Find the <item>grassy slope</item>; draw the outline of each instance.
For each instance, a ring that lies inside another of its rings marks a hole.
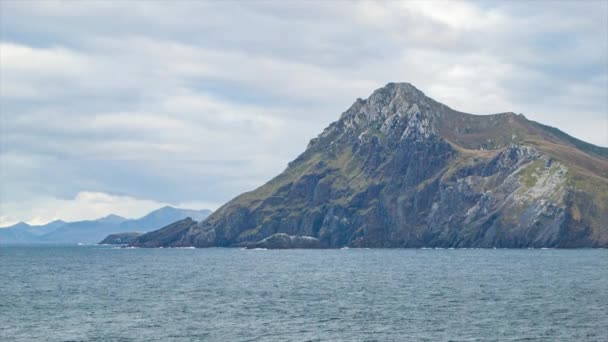
[[[488,152],[492,154],[496,151],[483,151],[478,148],[500,149],[514,143],[531,146],[548,155],[553,159],[568,166],[567,185],[570,192],[567,205],[568,217],[574,229],[590,228],[594,237],[607,236],[602,231],[608,230],[608,149],[583,142],[564,133],[555,128],[527,120],[522,116],[509,113],[486,116],[477,116],[461,113],[455,115],[443,121],[440,131],[463,156],[488,157]],[[525,188],[532,186],[536,180],[532,175],[538,163],[532,163],[522,170],[520,180]]]
[[[503,148],[514,143],[532,146],[571,167],[578,168],[580,172],[584,172],[603,178],[608,178],[608,148],[601,147],[586,143],[570,136],[552,127],[544,125],[528,120],[522,115],[507,113],[481,116],[452,111],[442,117],[439,124],[439,131],[444,138],[462,149],[469,150],[494,150]]]

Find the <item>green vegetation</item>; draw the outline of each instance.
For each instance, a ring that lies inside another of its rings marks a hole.
[[[526,191],[536,185],[540,173],[542,172],[541,169],[545,167],[544,165],[545,161],[541,159],[537,159],[524,168],[518,173],[520,182],[523,186],[520,190],[520,192]]]
[[[247,237],[256,235],[259,231],[259,227],[255,228],[254,228],[243,231],[239,236],[239,238],[244,239],[248,238]]]
[[[568,183],[573,191],[572,195],[570,211],[573,219],[577,221],[586,221],[590,227],[594,228],[594,234],[600,234],[600,229],[608,229],[608,180],[576,170],[571,170],[566,174]],[[578,201],[582,205],[576,205]]]

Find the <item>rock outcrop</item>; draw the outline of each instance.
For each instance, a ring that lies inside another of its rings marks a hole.
[[[137,232],[126,232],[128,233],[123,233],[111,234],[102,240],[99,244],[112,245],[127,245],[133,243],[135,239],[144,234]]]
[[[258,242],[244,244],[248,248],[282,249],[311,249],[324,248],[324,246],[318,238],[307,236],[291,236],[284,233],[276,233]]]
[[[592,145],[571,137],[556,129],[528,120],[521,114],[508,113],[480,116],[458,112],[429,98],[408,83],[391,83],[375,92],[366,100],[358,99],[341,117],[310,142],[305,152],[289,164],[285,171],[258,189],[236,197],[200,223],[179,222],[135,239],[134,246],[275,246],[293,249],[295,236],[315,239],[314,245],[333,248],[345,247],[608,247],[608,149]]]

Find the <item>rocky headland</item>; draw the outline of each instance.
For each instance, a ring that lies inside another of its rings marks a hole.
[[[366,99],[357,99],[354,104],[316,138],[311,140],[306,150],[279,175],[267,183],[228,202],[203,221],[183,220],[135,239],[131,245],[146,247],[166,246],[292,248],[389,247],[503,247],[510,248],[543,247],[571,248],[578,247],[608,247],[608,149],[583,142],[556,129],[527,119],[522,114],[504,113],[489,115],[474,115],[456,111],[428,97],[409,83],[389,83]]]

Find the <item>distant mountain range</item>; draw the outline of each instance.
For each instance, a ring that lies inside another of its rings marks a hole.
[[[131,245],[143,247],[192,246],[200,247],[229,246],[276,248],[404,247],[499,247],[514,248],[537,247],[608,247],[608,148],[596,146],[572,137],[557,129],[527,119],[522,115],[509,112],[490,115],[475,115],[459,112],[432,99],[409,83],[391,83],[375,91],[368,99],[359,99],[335,122],[329,125],[282,173],[259,188],[234,198],[203,221],[182,220],[160,230],[137,237]]]
[[[116,215],[111,215],[95,220],[89,220],[73,222],[68,222],[57,220],[44,225],[34,226],[21,222],[7,228],[0,228],[0,244],[66,244],[89,243],[98,243],[107,236],[111,234],[127,232],[139,232],[143,233],[161,228],[173,222],[189,217],[195,221],[200,221],[206,218],[212,212],[206,209],[200,210],[182,209],[166,206],[137,219],[129,219]]]

